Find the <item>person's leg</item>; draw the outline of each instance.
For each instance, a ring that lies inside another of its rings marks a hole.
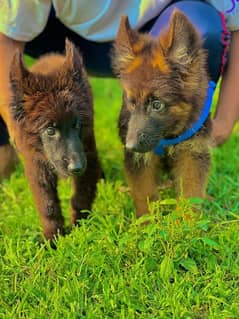
[[[106,77],[113,77],[113,74],[111,66],[111,60],[110,53],[112,46],[112,42],[100,43],[93,42],[85,39],[80,36],[76,33],[70,30],[63,25],[55,16],[54,9],[52,9],[49,17],[48,22],[44,30],[40,35],[30,42],[26,44],[25,49],[25,53],[32,57],[37,58],[43,54],[51,52],[58,52],[62,53],[65,49],[65,38],[67,38],[73,42],[80,50],[83,56],[84,61],[88,74],[95,76]]]
[[[8,178],[11,174],[14,169],[17,162],[17,158],[16,153],[14,149],[9,143],[9,137],[8,132],[6,126],[1,117],[0,118],[0,181],[4,178]]]
[[[210,77],[214,82],[217,82],[221,74],[226,63],[226,59],[230,38],[230,33],[227,29],[223,15],[210,5],[204,2],[195,0],[184,0],[180,1],[176,1],[165,9],[157,19],[149,33],[156,37],[167,26],[170,16],[175,8],[177,8],[183,12],[190,20],[201,34],[204,40],[204,46],[208,53],[208,69]]]

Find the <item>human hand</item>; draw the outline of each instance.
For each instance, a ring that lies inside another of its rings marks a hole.
[[[222,120],[215,118],[213,119],[212,120],[212,128],[211,135],[213,146],[219,146],[225,143],[228,139],[229,138],[233,128],[233,124],[229,123],[225,120]]]
[[[239,30],[232,32],[232,37],[230,46],[228,66],[222,79],[217,107],[216,115],[212,122],[212,130],[211,134],[213,146],[217,146],[221,145],[226,142],[230,135],[237,120],[239,120],[239,91],[237,88],[236,83],[238,82],[239,70],[239,61],[238,57],[239,47]]]

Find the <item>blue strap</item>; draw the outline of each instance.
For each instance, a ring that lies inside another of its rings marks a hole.
[[[214,92],[216,87],[216,83],[212,81],[209,81],[209,84],[207,92],[207,97],[200,117],[196,123],[195,122],[191,128],[190,128],[185,132],[179,136],[175,138],[169,139],[164,139],[160,140],[159,144],[157,145],[153,151],[156,155],[163,155],[164,153],[164,147],[167,146],[174,145],[186,140],[193,136],[202,126],[208,117],[210,112],[211,105]]]

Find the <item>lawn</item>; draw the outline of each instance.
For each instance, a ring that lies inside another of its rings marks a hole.
[[[117,130],[117,119],[121,101],[121,91],[116,80],[91,79],[95,100],[95,127],[99,154],[105,173],[105,179],[98,184],[98,193],[89,219],[83,222],[81,228],[75,227],[69,235],[59,238],[56,250],[51,249],[48,243],[40,245],[41,227],[21,165],[9,180],[5,180],[0,186],[0,313],[0,318],[56,319],[60,318],[79,319],[160,319],[190,319],[222,318],[229,319],[239,319],[239,187],[239,137],[236,130],[231,138],[223,147],[213,150],[213,161],[208,188],[209,199],[202,202],[196,199],[188,201],[182,199],[177,205],[171,188],[159,189],[161,200],[151,206],[151,214],[138,219],[135,218],[133,204],[126,187],[122,164],[122,146],[119,140]],[[69,181],[61,181],[59,188],[66,222],[69,226],[69,211],[70,185]],[[192,201],[200,206],[198,217],[192,212],[191,205]]]

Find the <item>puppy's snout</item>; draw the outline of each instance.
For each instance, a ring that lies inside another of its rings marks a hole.
[[[142,133],[141,133],[135,138],[128,139],[125,146],[126,146],[126,149],[133,151],[139,150],[137,149],[145,144],[146,136],[146,134]]]
[[[70,162],[67,168],[69,173],[73,175],[79,175],[83,173],[85,169],[85,165],[84,165],[80,162]]]

